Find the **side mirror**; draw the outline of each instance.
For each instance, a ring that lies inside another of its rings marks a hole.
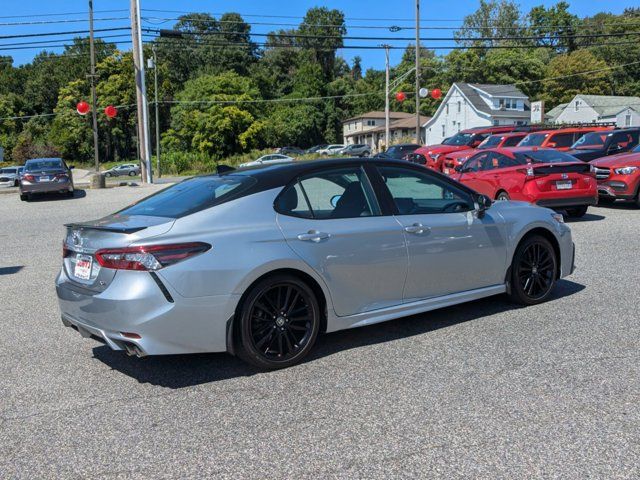
[[[609,147],[608,151],[611,152],[616,152],[622,150],[622,147],[618,144],[613,144]]]
[[[547,147],[551,148],[555,148],[557,147],[557,143],[553,142],[549,142],[547,145]]]
[[[477,141],[473,141],[470,146],[473,148],[475,148],[479,146],[482,142],[481,140],[475,140]]]
[[[491,198],[486,195],[478,194],[475,199],[477,207],[478,219],[484,217],[485,213],[491,206],[493,202],[492,202]]]
[[[454,168],[455,171],[459,173],[463,172],[463,165],[456,165]]]

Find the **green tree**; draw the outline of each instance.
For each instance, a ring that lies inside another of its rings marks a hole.
[[[89,92],[89,87],[86,80],[75,80],[60,89],[58,97],[58,102],[54,110],[56,114],[49,133],[49,142],[58,149],[66,160],[76,162],[90,162],[93,156],[93,146],[91,122],[91,115],[80,116],[76,111],[76,105],[80,99],[88,98]]]
[[[215,158],[239,152],[243,150],[242,135],[247,132],[255,121],[260,108],[251,102],[259,98],[259,91],[251,80],[232,72],[226,72],[219,75],[203,75],[186,83],[184,88],[176,97],[178,103],[171,110],[171,127],[163,137],[163,145],[170,150],[194,151],[208,154]]]
[[[539,46],[553,47],[561,51],[574,51],[577,47],[577,43],[574,37],[579,21],[578,17],[569,12],[569,3],[565,1],[560,1],[547,9],[542,5],[533,8],[528,15],[529,23],[529,31],[532,36],[547,37],[535,42]]]
[[[523,26],[520,19],[521,13],[518,4],[511,0],[480,0],[479,8],[473,13],[464,17],[462,28],[453,34],[459,44],[467,46],[473,45],[477,46],[482,45],[489,46],[496,43],[489,40],[480,40],[485,37],[490,39],[507,36],[515,36],[521,34],[523,30]]]
[[[611,93],[611,81],[609,72],[603,69],[607,69],[607,64],[593,55],[589,50],[583,49],[570,53],[556,56],[549,64],[546,70],[545,80],[543,84],[543,97],[547,102],[551,106],[570,101],[575,95],[580,93],[584,94],[607,95]]]
[[[22,116],[22,100],[18,95],[11,93],[7,94],[0,94],[0,147],[4,148],[4,153],[6,160],[11,160],[11,154],[16,142],[20,127],[21,120],[13,117]]]
[[[330,10],[325,7],[316,7],[308,10],[298,30],[303,37],[299,39],[299,44],[304,48],[309,49],[314,53],[315,59],[320,65],[325,79],[329,81],[333,79],[334,68],[336,60],[336,51],[343,46],[343,41],[342,37],[346,34],[346,30],[344,14],[340,11],[335,9]]]

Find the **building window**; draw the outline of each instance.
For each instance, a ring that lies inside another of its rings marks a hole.
[[[631,113],[627,113],[625,116],[625,126],[627,127],[631,126],[632,118],[632,117]]]
[[[446,126],[444,123],[442,126],[442,136],[445,137],[446,135]]]
[[[575,112],[578,112],[580,107],[580,101],[578,100],[577,99],[574,105],[574,108]]]
[[[449,104],[446,104],[446,114],[449,114]]]
[[[458,122],[457,125],[457,131],[460,132],[461,130],[461,122]]]
[[[367,120],[367,126],[375,126],[375,121],[373,120]]]
[[[461,103],[463,102],[459,101],[457,103],[458,110],[457,108],[458,113],[462,112],[461,111]]]
[[[493,125],[495,126],[499,125],[499,121],[498,119],[494,119],[493,121]]]

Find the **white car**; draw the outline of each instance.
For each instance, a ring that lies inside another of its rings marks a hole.
[[[289,156],[281,154],[269,154],[263,156],[259,158],[254,161],[244,163],[239,165],[241,167],[248,167],[264,165],[284,163],[293,162],[295,159]]]
[[[314,153],[325,155],[332,155],[339,154],[340,151],[346,147],[346,145],[342,144],[331,144],[333,145],[329,145],[325,148],[317,151]]]
[[[16,187],[19,183],[19,179],[21,172],[22,174],[23,167],[19,166],[13,166],[11,167],[7,167],[0,169],[0,186]]]

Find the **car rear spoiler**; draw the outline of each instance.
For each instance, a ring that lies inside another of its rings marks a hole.
[[[103,226],[87,224],[79,223],[70,223],[63,226],[73,229],[90,230],[97,230],[116,233],[131,234],[143,230],[147,228],[147,226],[126,227],[110,226]]]

